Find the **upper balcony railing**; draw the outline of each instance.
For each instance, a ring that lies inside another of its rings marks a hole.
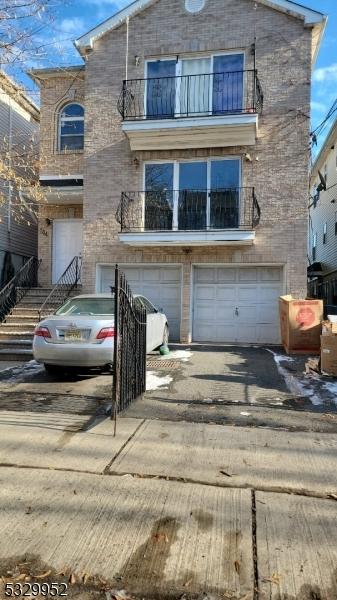
[[[123,120],[138,120],[147,119],[151,120],[211,116],[221,116],[233,114],[252,113],[261,113],[263,104],[263,94],[256,70],[243,70],[245,71],[221,72],[191,75],[125,80],[118,104],[118,108]]]
[[[120,224],[122,233],[169,232],[180,231],[208,231],[232,229],[250,230],[255,228],[260,222],[260,208],[256,197],[254,188],[236,188],[218,189],[209,191],[192,189],[188,190],[170,190],[123,192],[116,216],[117,220]]]

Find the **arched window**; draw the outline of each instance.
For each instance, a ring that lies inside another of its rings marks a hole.
[[[65,106],[60,113],[59,124],[59,150],[82,150],[84,146],[84,109],[80,104],[74,103],[70,103]]]

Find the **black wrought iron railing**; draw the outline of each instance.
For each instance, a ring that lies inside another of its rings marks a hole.
[[[20,300],[26,295],[30,288],[37,286],[37,276],[38,270],[41,260],[39,260],[35,257],[31,257],[27,261],[15,275],[0,291],[0,322],[4,321],[6,317]]]
[[[137,192],[122,192],[121,201],[116,214],[116,218],[121,227],[121,232],[179,231],[197,231],[235,229],[252,229],[258,225],[261,213],[254,188],[241,188],[217,189],[213,190],[182,190],[176,191],[170,190]]]
[[[69,296],[73,289],[77,287],[81,280],[81,276],[82,258],[79,256],[75,256],[57,282],[50,293],[41,306],[39,310],[39,320],[41,320],[42,315],[48,313],[48,312],[53,313],[58,307],[62,305]]]
[[[122,90],[118,102],[118,108],[123,120],[154,119],[161,119],[248,113],[261,113],[263,105],[263,92],[256,70],[246,70],[242,71],[226,72],[141,79],[124,80]]]

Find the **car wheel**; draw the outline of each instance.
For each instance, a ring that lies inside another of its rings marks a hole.
[[[164,329],[163,336],[163,340],[162,344],[163,346],[167,346],[169,341],[169,330],[167,325],[166,324]]]
[[[60,373],[63,371],[63,367],[57,366],[59,365],[44,364],[44,367],[48,374],[55,375]]]

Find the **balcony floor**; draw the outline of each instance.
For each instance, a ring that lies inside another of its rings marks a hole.
[[[253,245],[255,238],[255,230],[236,230],[220,230],[198,231],[173,231],[159,232],[155,231],[141,232],[123,233],[119,234],[119,240],[124,244],[131,246],[141,247],[150,246],[191,246],[240,245]]]
[[[212,147],[222,147],[244,145],[255,145],[258,128],[258,115],[254,113],[243,113],[219,116],[209,116],[151,120],[146,119],[131,121],[123,121],[122,128],[130,142],[131,151],[148,150],[180,149]]]

